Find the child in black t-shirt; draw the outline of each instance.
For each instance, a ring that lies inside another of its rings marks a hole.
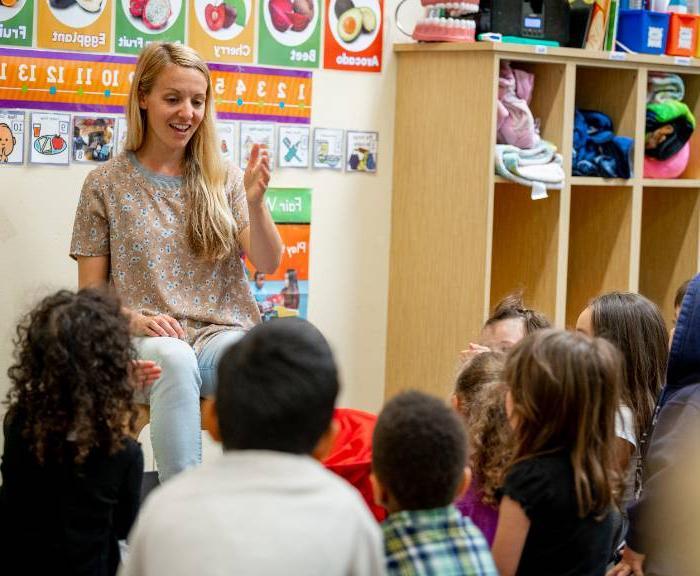
[[[137,513],[143,469],[143,458],[140,446],[128,436],[129,424],[134,422],[133,385],[147,385],[158,376],[160,369],[151,362],[134,362],[135,354],[131,344],[128,319],[122,314],[119,302],[108,294],[97,290],[83,290],[77,293],[61,291],[43,299],[17,328],[15,362],[8,371],[12,384],[7,401],[9,408],[4,423],[5,441],[1,467],[2,483],[0,490],[0,557],[11,573],[83,576],[108,576],[116,573],[119,560],[118,540],[125,538]]]
[[[615,419],[622,377],[622,359],[618,351],[607,341],[571,332],[544,330],[525,338],[513,350],[506,363],[505,378],[508,388],[506,407],[515,438],[512,463],[507,473],[499,513],[499,522],[493,547],[493,554],[501,576],[517,575],[552,575],[591,576],[604,574],[613,536],[610,510],[619,487],[620,475],[615,450]]]

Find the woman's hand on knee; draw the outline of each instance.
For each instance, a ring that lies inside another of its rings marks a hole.
[[[184,339],[185,335],[184,331],[178,321],[174,318],[168,315],[164,314],[149,316],[141,314],[133,314],[131,320],[131,327],[134,334],[139,336],[166,337],[170,337]]]
[[[134,388],[139,389],[145,388],[151,385],[160,377],[162,370],[154,361],[146,360],[136,360],[132,362],[131,371],[131,378]]]

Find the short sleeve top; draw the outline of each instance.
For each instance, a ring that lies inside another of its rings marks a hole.
[[[540,575],[545,573],[551,576],[594,576],[603,575],[610,555],[613,535],[612,515],[608,513],[601,519],[591,515],[584,518],[579,518],[575,489],[573,467],[566,452],[532,458],[517,463],[509,470],[502,493],[521,505],[530,522],[530,526],[517,571],[517,575]]]
[[[132,152],[124,152],[89,174],[84,183],[75,218],[70,253],[71,257],[108,255],[110,259],[110,279],[125,306],[146,315],[167,314],[177,319],[184,329],[187,341],[196,348],[217,332],[228,329],[248,329],[260,321],[258,309],[247,281],[241,257],[242,249],[238,240],[232,254],[215,262],[194,256],[187,239],[187,196],[180,177],[167,177],[153,173],[140,164]],[[229,164],[226,186],[226,193],[237,228],[236,238],[249,224],[249,220],[242,171]]]

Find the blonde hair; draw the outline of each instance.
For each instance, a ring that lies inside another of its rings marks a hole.
[[[619,405],[623,374],[623,361],[621,355],[612,344],[601,338],[589,338],[583,334],[554,330],[541,330],[525,338],[512,349],[505,366],[505,380],[511,392],[516,426],[514,433],[513,464],[538,456],[563,451],[568,453],[573,467],[575,490],[580,516],[604,514],[619,494],[621,476],[616,452],[615,415]]]
[[[234,237],[237,231],[225,190],[227,172],[216,143],[216,132],[211,79],[208,68],[196,51],[185,45],[170,43],[155,42],[148,45],[141,53],[137,63],[126,109],[128,128],[125,149],[136,152],[142,145],[148,128],[146,111],[140,109],[139,98],[150,93],[158,77],[169,64],[200,71],[206,79],[207,87],[204,115],[201,123],[187,145],[183,169],[183,188],[188,193],[187,230],[188,242],[195,255],[211,260],[221,259],[231,254],[234,247]]]

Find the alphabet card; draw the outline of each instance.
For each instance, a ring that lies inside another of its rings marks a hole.
[[[25,113],[21,111],[0,110],[0,167],[4,164],[24,164],[24,150],[25,146],[24,135]]]
[[[70,115],[57,113],[31,113],[31,133],[30,162],[40,164],[60,164],[67,165],[69,161],[69,153],[68,144],[70,137]]]
[[[217,122],[216,125],[218,137],[219,148],[224,158],[232,162],[235,162],[235,124],[227,122]]]
[[[294,126],[284,126],[280,125],[278,129],[279,168],[309,168],[309,148],[310,130],[308,127]]]
[[[274,169],[275,149],[275,128],[274,124],[268,123],[240,123],[240,167],[245,170],[254,144],[260,144],[262,150],[267,150],[269,156],[270,170]]]
[[[347,157],[346,170],[349,172],[364,172],[375,173],[377,168],[378,132],[347,131],[347,136],[346,159]]]

